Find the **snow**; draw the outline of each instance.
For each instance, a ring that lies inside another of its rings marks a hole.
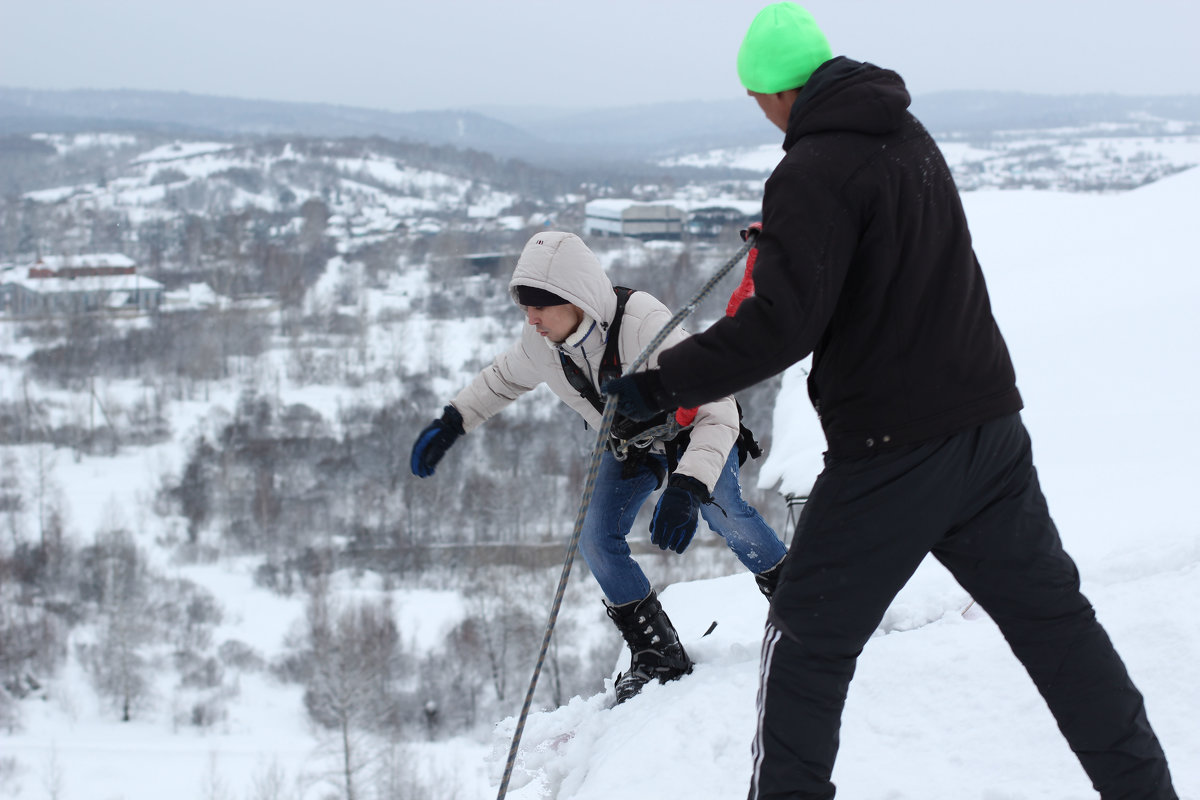
[[[210,308],[220,307],[227,304],[228,300],[217,294],[208,284],[201,282],[193,282],[178,290],[164,293],[163,304],[173,309],[192,309],[196,310]]]
[[[1182,133],[1170,134],[1171,127],[1163,126],[1166,132],[1160,136],[1122,135],[1098,127],[1037,131],[1010,131],[990,139],[987,143],[960,141],[948,136],[939,136],[939,145],[962,190],[966,191],[996,185],[1009,185],[1019,181],[1045,186],[1058,186],[1066,179],[1080,180],[1091,189],[1120,184],[1131,186],[1166,175],[1171,171],[1200,164],[1200,136]],[[785,153],[777,142],[754,147],[725,148],[668,159],[661,162],[664,166],[720,167],[750,170],[767,174],[779,163]]]
[[[95,185],[88,186],[72,185],[28,192],[23,196],[35,202],[50,205],[58,203],[77,195],[87,195],[99,188]]]
[[[219,142],[176,142],[171,144],[159,146],[135,158],[132,163],[149,163],[188,159],[198,156],[207,155],[230,149],[231,144]]]
[[[487,225],[518,200],[517,196],[471,179],[408,166],[395,159],[371,153],[360,158],[328,158],[297,154],[289,143],[277,156],[227,143],[178,141],[147,150],[129,161],[129,173],[104,182],[47,188],[28,192],[23,196],[46,205],[66,204],[119,211],[136,224],[170,217],[179,210],[161,207],[170,197],[181,203],[201,202],[194,197],[219,196],[221,204],[232,210],[252,208],[278,213],[283,207],[277,186],[250,191],[227,178],[241,169],[270,176],[273,166],[298,159],[325,160],[339,175],[337,192],[327,199],[344,232],[356,238],[391,236],[399,224],[409,223],[415,232],[438,233],[443,226],[437,220],[419,221],[421,215],[434,216],[449,209],[464,210],[468,218]],[[289,189],[301,203],[312,196],[311,187],[292,185]],[[503,227],[521,227],[524,221],[508,220]],[[61,149],[61,140],[50,142]]]
[[[1099,196],[1028,192],[970,194],[964,198],[996,313],[1015,360],[1041,480],[1066,547],[1080,565],[1084,588],[1146,699],[1149,716],[1166,750],[1181,798],[1200,799],[1200,684],[1195,679],[1200,652],[1200,527],[1193,512],[1200,353],[1200,319],[1195,312],[1200,273],[1189,231],[1200,186],[1200,170],[1195,169],[1134,192]],[[862,657],[847,702],[834,781],[844,797],[1021,800],[1095,797],[1032,684],[996,629],[936,562],[927,561],[895,600]],[[586,800],[629,796],[740,797],[747,792],[760,636],[766,609],[748,574],[671,586],[660,595],[697,666],[692,676],[665,686],[654,685],[628,704],[605,711],[605,697],[577,699],[559,710],[531,714],[508,795],[515,800]],[[798,364],[786,376],[776,406],[774,449],[763,471],[779,477],[785,491],[805,492],[819,467],[821,443]],[[515,720],[498,725],[491,760],[493,782],[502,774]],[[699,637],[713,619],[720,623],[711,637]]]
[[[77,277],[29,277],[27,272],[25,276],[16,276],[6,282],[20,285],[29,290],[40,294],[98,292],[134,292],[160,289],[164,286],[157,281],[140,274],[84,275]]]
[[[78,150],[83,150],[95,148],[114,148],[136,145],[137,137],[133,135],[101,132],[99,133],[60,134],[32,134],[30,138],[44,141],[55,147],[59,154],[63,154]]]
[[[640,210],[641,207],[647,206],[656,208],[673,205],[673,202],[643,201],[627,198],[597,198],[586,203],[586,213],[590,216],[618,219],[627,211]]]
[[[682,205],[685,211],[690,213],[706,209],[733,209],[747,216],[754,217],[760,216],[762,207],[761,198],[750,200],[746,200],[729,197],[716,196],[699,199],[684,201],[673,201],[678,205]]]
[[[282,777],[287,796],[311,800],[330,796],[330,756],[325,742],[305,717],[301,685],[283,684],[266,673],[241,672],[236,679],[237,697],[226,720],[204,731],[176,721],[189,708],[179,690],[158,684],[154,702],[167,712],[117,724],[111,710],[99,703],[77,661],[71,660],[45,703],[24,705],[21,732],[0,738],[0,755],[15,757],[22,768],[14,798],[40,798],[56,785],[58,798],[95,797],[110,800],[155,800],[181,792],[195,792],[202,797],[245,797],[272,772]],[[281,651],[284,639],[300,620],[303,603],[253,585],[254,558],[172,569],[172,574],[204,586],[222,601],[223,621],[214,633],[214,641],[240,641],[266,657]],[[442,742],[410,744],[401,755],[426,785],[447,786],[448,796],[470,797],[488,793],[484,761],[485,747],[465,737]],[[462,597],[449,591],[413,590],[392,592],[400,634],[419,647],[432,647],[462,616]],[[378,586],[354,584],[341,575],[337,594],[344,599],[358,591],[377,591]],[[115,487],[107,508],[127,506],[118,495],[137,491],[137,485]],[[104,482],[100,475],[68,475],[72,486]],[[75,513],[99,514],[94,507],[82,503]],[[140,474],[121,465],[115,473]],[[158,474],[145,468],[141,474]]]
[[[1184,800],[1200,799],[1200,682],[1195,680],[1200,656],[1200,526],[1193,511],[1200,355],[1200,272],[1193,234],[1200,169],[1191,169],[1130,193],[1090,195],[1032,191],[968,193],[964,199],[997,317],[1013,354],[1040,476],[1066,546],[1080,565],[1085,590],[1144,695]],[[1024,800],[1095,796],[1036,692],[992,624],[936,563],[929,562],[901,592],[863,653],[847,704],[835,780],[843,797]],[[612,798],[647,796],[741,797],[747,792],[760,637],[766,606],[747,574],[666,586],[660,595],[698,666],[692,675],[608,710],[612,691],[530,715],[508,796],[517,800]],[[244,673],[228,719],[205,732],[173,723],[171,687],[159,686],[160,713],[116,726],[72,658],[47,700],[22,703],[22,730],[0,736],[0,753],[21,766],[11,796],[148,800],[172,794],[241,797],[276,767],[302,800],[324,797],[316,734],[305,721],[300,689],[259,673]],[[189,435],[214,408],[196,403],[171,407],[176,441],[106,459],[60,455],[54,466],[72,530],[94,532],[129,508],[146,508],[165,471],[178,470]],[[210,565],[156,565],[210,589],[220,599],[225,617],[214,637],[245,642],[269,659],[302,613],[299,603],[254,586],[252,562],[225,561]],[[823,441],[804,388],[803,364],[786,374],[774,414],[773,449],[763,469],[765,483],[802,495],[818,472]],[[488,745],[467,739],[410,745],[410,759],[452,797],[494,797],[516,721],[500,720]],[[372,332],[369,358],[416,370],[435,352],[451,374],[476,355],[469,342],[492,331],[415,316],[385,334]],[[397,592],[401,634],[421,644],[435,641],[461,614],[462,597],[445,591]],[[406,308],[430,277],[414,268],[371,303]],[[576,635],[603,640],[615,637],[607,620],[595,613],[581,621]],[[338,387],[317,387],[289,398],[328,408],[340,401]],[[133,530],[159,534],[151,520],[124,520]],[[366,578],[338,587],[348,592],[378,589]],[[452,376],[434,390],[446,395],[458,387]],[[19,354],[22,342],[5,340],[6,352]]]
[[[468,206],[468,217],[474,219],[493,219],[499,216],[501,212],[513,205],[518,199],[516,195],[500,192],[489,192],[479,200]]]
[[[768,174],[782,159],[784,152],[778,141],[772,143],[751,147],[727,148],[672,158],[660,162],[665,166],[720,167],[751,170]]]
[[[115,267],[133,267],[137,264],[129,257],[121,253],[100,253],[72,256],[50,255],[42,256],[34,266],[54,270],[69,268]]]
[[[443,173],[406,166],[395,160],[373,155],[355,159],[341,158],[332,159],[333,164],[351,175],[362,175],[381,184],[403,191],[412,192],[431,190],[440,190],[459,195],[463,194],[470,185],[471,181],[447,175]]]

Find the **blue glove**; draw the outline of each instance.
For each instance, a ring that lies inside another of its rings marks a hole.
[[[702,503],[710,502],[711,498],[705,485],[693,477],[676,473],[671,477],[657,504],[650,524],[651,542],[663,550],[669,549],[682,554],[691,542],[697,528],[699,510]]]
[[[648,370],[608,381],[601,387],[601,391],[616,398],[618,413],[636,421],[647,421],[663,410],[675,407],[666,392],[661,379],[659,370]]]
[[[459,436],[464,435],[463,418],[456,408],[447,404],[440,419],[435,420],[422,431],[413,446],[411,458],[411,468],[414,475],[422,478],[432,476],[438,463]]]

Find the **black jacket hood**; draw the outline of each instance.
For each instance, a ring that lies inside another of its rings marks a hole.
[[[788,151],[798,138],[810,133],[841,131],[878,135],[895,131],[904,123],[911,98],[902,79],[896,72],[841,56],[824,63],[801,90],[791,110],[783,148]]]

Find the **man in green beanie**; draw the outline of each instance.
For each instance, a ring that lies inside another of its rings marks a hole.
[[[1101,798],[1176,799],[1166,759],[1147,718],[1141,696],[1081,589],[1076,565],[1064,551],[1038,482],[1009,353],[995,320],[954,180],[933,139],[907,109],[911,98],[897,73],[837,56],[809,13],[793,3],[768,5],[754,20],[737,55],[740,80],[770,121],[783,131],[785,156],[766,183],[752,296],[731,316],[660,354],[658,368],[607,384],[620,412],[635,418],[678,406],[690,407],[745,388],[813,354],[808,390],[827,438],[825,465],[805,505],[772,602],[764,642],[750,800],[831,798],[841,714],[857,659],[892,600],[929,552],[940,561],[993,619],[1031,676]]]

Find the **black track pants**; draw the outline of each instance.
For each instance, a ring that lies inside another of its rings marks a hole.
[[[1033,468],[1029,437],[1018,414],[951,437],[861,459],[828,460],[803,511],[769,617],[764,644],[750,800],[833,798],[835,791],[830,779],[837,751],[841,714],[857,658],[893,598],[931,551],[993,619],[1041,692],[1068,742],[1104,800],[1143,798],[1176,800],[1165,757],[1148,721],[1141,696],[1079,587],[1077,568],[1062,547]]]

